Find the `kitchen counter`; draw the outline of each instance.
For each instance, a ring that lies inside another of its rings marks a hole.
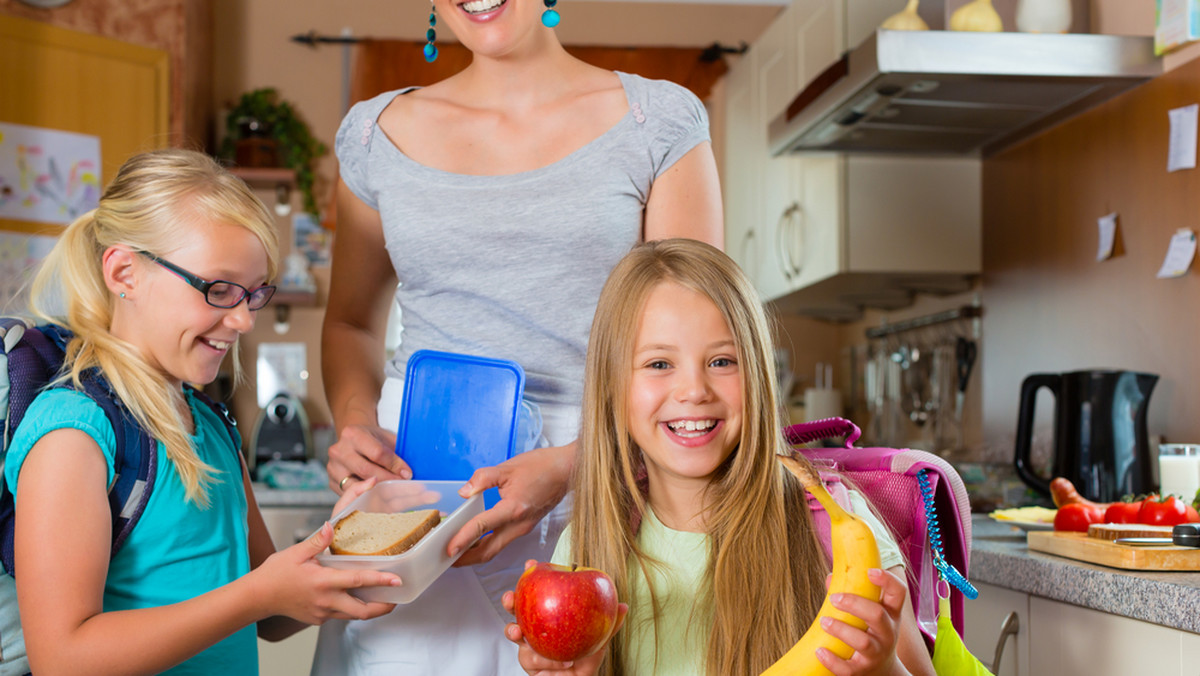
[[[318,507],[323,508],[327,511],[331,510],[339,497],[335,492],[328,488],[305,490],[277,489],[269,487],[268,484],[255,482],[252,486],[256,500],[260,508],[278,507],[283,508],[305,508]]]
[[[973,540],[969,574],[969,579],[1071,604],[1200,634],[1200,572],[1138,572],[1096,565],[1027,549],[1025,531],[995,521],[984,514],[972,515]]]

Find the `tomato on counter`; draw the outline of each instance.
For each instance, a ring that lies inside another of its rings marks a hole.
[[[1105,522],[1105,509],[1099,505],[1083,503],[1071,503],[1059,507],[1054,519],[1054,531],[1066,531],[1087,532],[1089,524],[1100,523]]]
[[[1103,519],[1103,523],[1112,523],[1127,524],[1138,523],[1139,514],[1142,506],[1143,500],[1125,502],[1115,502],[1110,504],[1105,511]]]
[[[1153,525],[1175,525],[1188,522],[1189,517],[1188,510],[1190,506],[1175,495],[1169,495],[1164,498],[1151,497],[1144,500],[1138,514],[1138,523]]]

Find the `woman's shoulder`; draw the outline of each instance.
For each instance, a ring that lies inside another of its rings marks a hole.
[[[396,98],[418,88],[410,86],[404,88],[383,92],[370,98],[361,100],[353,104],[340,123],[337,135],[339,140],[356,131],[368,134],[386,107]]]
[[[644,109],[688,110],[692,111],[704,109],[703,104],[693,92],[682,85],[668,80],[647,78],[639,75],[616,71],[631,103],[637,103]]]

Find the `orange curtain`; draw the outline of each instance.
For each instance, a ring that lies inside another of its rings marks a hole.
[[[367,99],[384,92],[410,86],[427,86],[463,70],[471,62],[472,54],[459,43],[438,44],[438,58],[432,63],[425,62],[423,54],[424,42],[368,38],[359,40],[355,47],[350,89],[350,104]],[[605,69],[637,74],[648,78],[668,80],[686,87],[702,100],[709,98],[713,84],[728,70],[725,60],[702,58],[707,50],[696,48],[642,47],[568,47],[567,51],[584,61]],[[336,226],[336,212],[331,208],[326,210],[324,226],[332,231]]]

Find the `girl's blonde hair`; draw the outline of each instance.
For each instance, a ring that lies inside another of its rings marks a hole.
[[[645,575],[656,563],[638,548],[635,528],[648,507],[642,455],[630,436],[626,416],[634,344],[646,298],[660,284],[670,281],[700,293],[711,299],[727,321],[736,344],[743,389],[743,424],[738,445],[707,490],[704,519],[711,546],[704,588],[696,590],[699,605],[712,619],[705,666],[709,676],[753,675],[762,672],[795,643],[815,617],[823,598],[828,562],[812,528],[812,521],[801,484],[779,464],[776,455],[785,450],[776,391],[770,325],[754,287],[734,262],[716,248],[694,240],[675,239],[639,244],[614,268],[600,296],[587,353],[580,454],[572,484],[575,491],[571,547],[577,562],[609,572],[623,598],[629,598],[631,575]],[[602,672],[622,675],[633,628],[627,625],[613,642]],[[655,632],[660,608],[654,600]]]
[[[185,486],[188,499],[207,507],[207,487],[214,470],[200,459],[192,447],[188,429],[177,407],[182,393],[170,385],[166,376],[148,364],[135,347],[110,334],[115,300],[105,283],[101,257],[110,246],[123,245],[135,251],[171,252],[185,232],[213,221],[241,225],[259,239],[267,254],[269,279],[276,276],[279,264],[278,239],[270,212],[241,179],[235,177],[204,153],[179,149],[163,149],[133,156],[123,165],[100,199],[99,207],[83,215],[65,229],[33,281],[30,307],[43,319],[66,326],[75,334],[67,347],[65,365],[60,380],[80,385],[81,376],[87,369],[98,368],[129,412],[152,437],[161,441]],[[241,377],[236,343],[232,357],[235,380]]]

